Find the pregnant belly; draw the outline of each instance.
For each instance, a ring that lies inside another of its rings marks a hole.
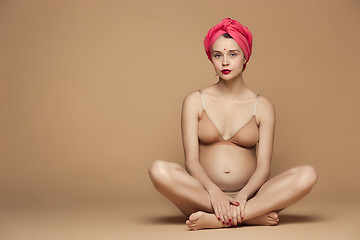
[[[237,191],[244,187],[256,169],[256,155],[255,148],[251,149],[247,149],[232,145],[218,144],[209,146],[201,145],[199,154],[200,158],[200,163],[211,180],[223,191]]]

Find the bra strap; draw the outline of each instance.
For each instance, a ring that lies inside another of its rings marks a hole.
[[[202,109],[205,110],[205,103],[202,91],[200,89],[199,91],[200,95],[202,104]]]
[[[257,115],[256,114],[258,103],[259,94],[258,93],[256,97],[255,104],[253,114],[253,115]]]

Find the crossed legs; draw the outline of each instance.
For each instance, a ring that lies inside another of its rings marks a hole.
[[[198,181],[187,173],[185,169],[175,163],[158,160],[149,167],[149,173],[152,181],[156,189],[174,203],[189,219],[187,222],[188,227],[192,230],[204,228],[216,228],[225,227],[231,225],[225,225],[218,221],[213,211],[210,200],[210,196]],[[304,165],[292,168],[270,179],[263,184],[255,196],[248,200],[245,209],[244,224],[249,224],[254,225],[258,224],[263,225],[272,225],[277,223],[277,212],[293,204],[298,201],[310,192],[317,180],[317,174],[313,167],[309,165]]]

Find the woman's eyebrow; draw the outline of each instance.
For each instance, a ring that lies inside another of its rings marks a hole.
[[[235,49],[233,50],[229,50],[230,52],[234,52],[235,51],[240,52],[240,50]],[[221,53],[222,52],[218,50],[214,50],[211,52],[215,53],[217,52]]]

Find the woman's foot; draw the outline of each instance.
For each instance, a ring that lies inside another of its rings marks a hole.
[[[243,221],[242,224],[247,225],[261,225],[268,226],[275,225],[278,223],[279,219],[278,214],[275,212],[270,212],[263,215],[247,220]]]
[[[186,221],[187,227],[188,225],[189,230],[197,230],[201,229],[214,228],[229,227],[229,225],[223,225],[221,221],[218,221],[218,220],[214,214],[210,214],[202,211],[198,211],[190,215],[189,219]]]
[[[198,212],[191,214],[189,218],[186,222],[187,226],[188,226],[189,230],[195,230],[204,229],[215,228],[230,227],[230,225],[225,225],[221,223],[223,222],[218,221],[215,215],[214,214],[210,214],[202,211],[198,211]],[[275,225],[278,223],[279,219],[278,214],[275,212],[270,212],[265,214],[242,222],[243,225],[261,225],[268,226]]]

